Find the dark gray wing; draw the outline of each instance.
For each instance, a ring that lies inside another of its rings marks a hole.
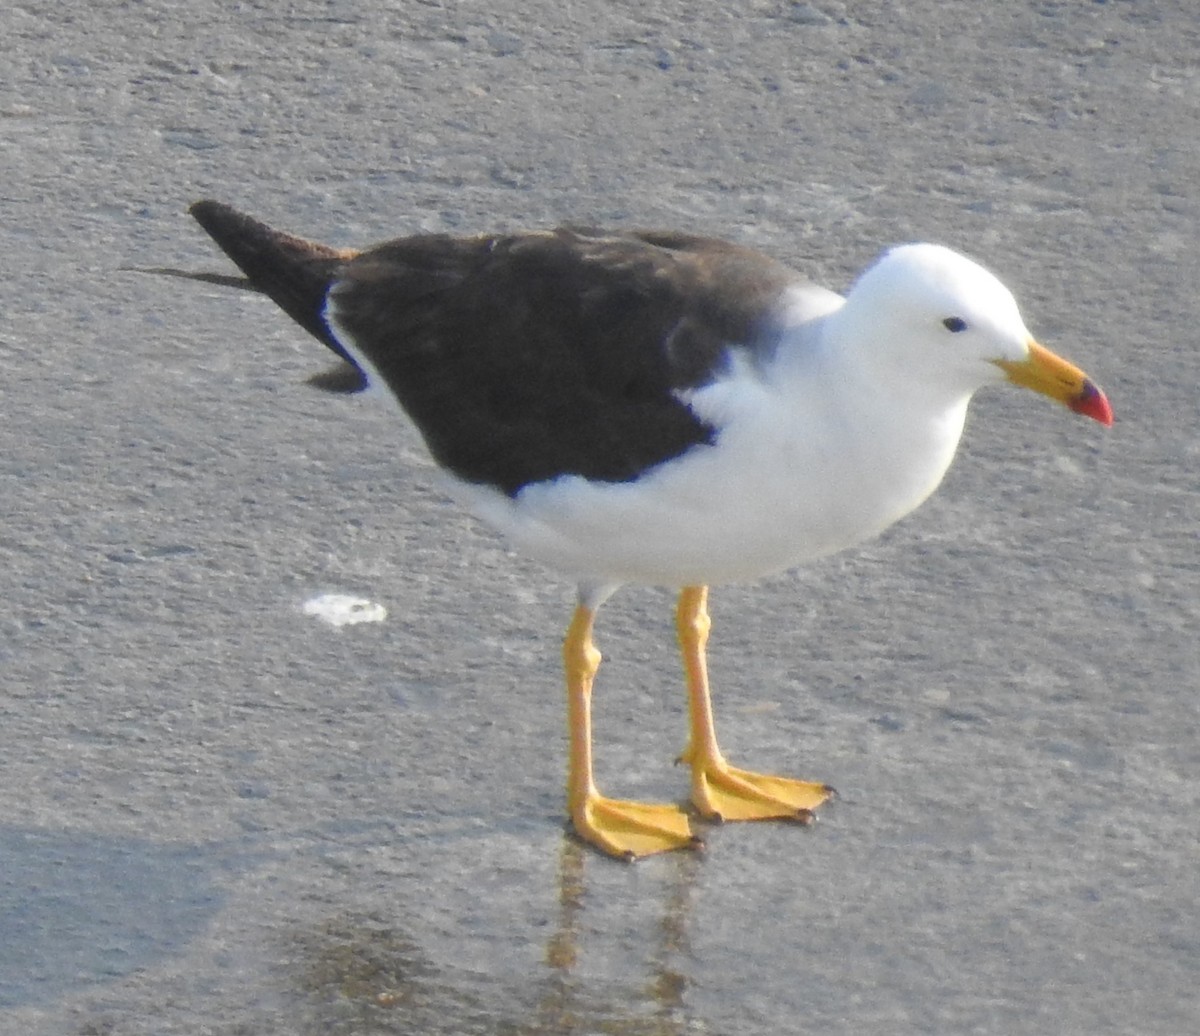
[[[325,315],[339,340],[383,380],[418,426],[436,460],[463,480],[494,485],[511,495],[527,484],[571,473],[599,481],[624,481],[715,437],[677,395],[679,390],[701,386],[720,374],[733,346],[752,347],[770,333],[774,312],[787,288],[802,281],[794,271],[754,251],[716,240],[667,232],[610,233],[566,227],[552,232],[465,239],[431,234],[394,241],[369,250],[339,268]]]

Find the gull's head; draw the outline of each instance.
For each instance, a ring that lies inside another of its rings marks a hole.
[[[1112,425],[1112,411],[1104,394],[1083,372],[1038,344],[1027,329],[1011,292],[989,271],[950,249],[934,244],[908,244],[887,251],[854,285],[836,319],[861,344],[881,373],[950,397],[966,398],[981,386],[1005,380],[1038,391],[1106,425]]]

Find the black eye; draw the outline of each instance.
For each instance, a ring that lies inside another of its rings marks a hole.
[[[967,323],[963,318],[955,316],[944,318],[942,323],[945,328],[953,333],[958,333],[967,329]]]

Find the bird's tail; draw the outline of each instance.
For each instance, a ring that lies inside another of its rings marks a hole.
[[[246,276],[165,268],[124,267],[129,270],[176,277],[267,294],[288,315],[340,357],[343,362],[308,379],[313,386],[335,393],[354,393],[366,387],[366,376],[332,333],[323,316],[327,294],[341,265],[358,254],[350,249],[337,249],[278,231],[222,203],[206,199],[193,204],[188,211]]]
[[[217,201],[203,200],[193,204],[188,211],[247,277],[244,286],[267,295],[294,320],[345,360],[353,362],[330,332],[323,315],[327,292],[341,264],[356,254],[350,250],[341,250],[284,233]],[[227,284],[211,276],[204,278]]]

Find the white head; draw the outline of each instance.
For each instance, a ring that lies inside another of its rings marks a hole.
[[[862,275],[833,319],[834,346],[862,355],[876,375],[895,387],[946,400],[947,404],[961,402],[982,386],[1008,380],[1046,394],[1106,424],[1111,422],[1111,412],[1101,392],[1076,368],[1038,345],[1025,325],[1012,293],[989,271],[950,249],[934,244],[910,244],[891,249]]]

